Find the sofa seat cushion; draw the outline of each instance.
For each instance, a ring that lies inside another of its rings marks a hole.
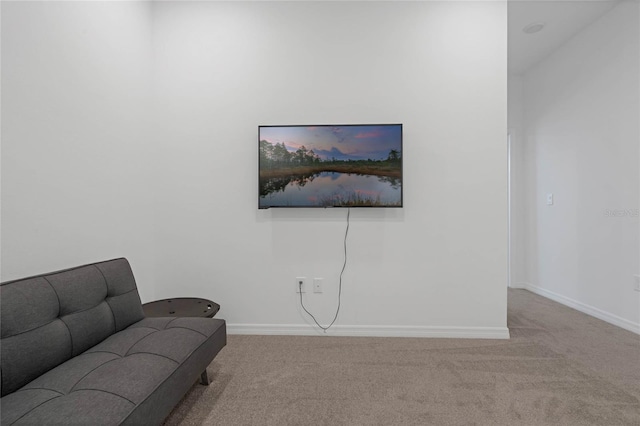
[[[187,360],[218,332],[224,332],[225,324],[223,320],[203,318],[146,318],[113,335],[95,346],[35,379],[15,392],[2,398],[2,425],[21,424],[95,424],[96,420],[104,424],[120,424]]]

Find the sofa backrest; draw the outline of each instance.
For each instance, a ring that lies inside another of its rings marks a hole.
[[[15,391],[40,375],[97,344],[109,336],[144,318],[141,302],[135,281],[128,260],[121,258],[22,279],[0,283],[0,352],[2,396]]]

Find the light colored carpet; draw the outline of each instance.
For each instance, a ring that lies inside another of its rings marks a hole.
[[[524,290],[509,290],[508,323],[512,338],[507,340],[315,337],[287,336],[229,336],[227,345],[208,368],[211,386],[195,385],[166,420],[165,425],[512,425],[640,425],[640,336],[593,318]]]

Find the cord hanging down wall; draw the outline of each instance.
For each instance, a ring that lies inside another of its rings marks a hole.
[[[340,310],[341,300],[342,282],[343,274],[345,270],[347,263],[347,238],[349,230],[350,220],[350,208],[347,208],[347,221],[344,238],[344,260],[342,268],[339,277],[338,302],[336,311],[335,315],[333,319],[329,325],[325,327],[320,324],[312,313],[307,310],[304,304],[303,297],[302,286],[302,282],[299,282],[300,290],[299,288],[300,299],[300,303],[303,310],[311,317],[318,327],[326,333],[329,328],[334,324],[337,319]]]

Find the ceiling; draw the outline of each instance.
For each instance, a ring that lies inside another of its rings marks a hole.
[[[579,32],[605,14],[622,0],[508,0],[508,71],[510,75],[520,75],[557,49]],[[533,34],[527,34],[522,31],[525,26],[542,21],[546,25],[541,31]]]

